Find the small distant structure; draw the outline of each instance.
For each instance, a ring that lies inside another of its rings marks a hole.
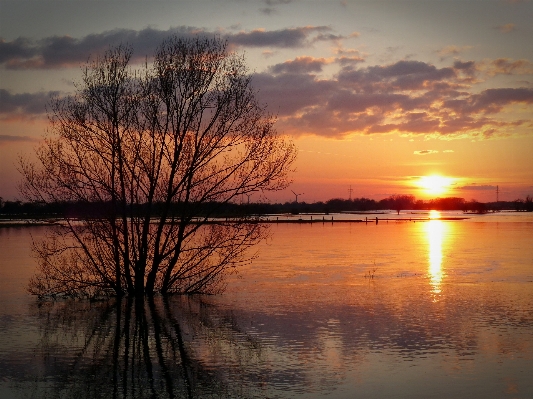
[[[259,190],[253,190],[248,193],[244,193],[247,197],[247,204],[250,204],[250,198],[254,193],[258,191]]]
[[[348,190],[349,194],[349,199],[351,202],[352,198],[352,194],[353,190],[351,184]]]
[[[254,194],[245,194],[247,197],[247,204],[250,204],[250,197]]]
[[[298,194],[296,193],[292,190],[291,189],[292,192],[295,196],[295,203],[298,203],[298,196],[305,194],[303,193],[298,193]]]

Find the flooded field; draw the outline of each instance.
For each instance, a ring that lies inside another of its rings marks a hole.
[[[138,303],[112,300],[103,302],[71,301],[39,304],[23,290],[36,266],[29,252],[31,240],[46,235],[47,227],[0,228],[0,397],[16,398],[97,397],[137,398],[142,397],[345,398],[460,398],[529,398],[533,396],[533,243],[533,219],[531,214],[501,213],[471,216],[469,220],[396,221],[396,214],[379,215],[380,223],[271,224],[271,236],[258,247],[258,258],[230,277],[224,295],[163,298]],[[402,213],[401,219],[415,218],[413,214]],[[361,219],[361,215],[342,216]]]

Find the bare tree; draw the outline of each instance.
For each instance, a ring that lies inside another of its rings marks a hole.
[[[399,216],[400,211],[406,209],[411,209],[415,202],[415,197],[412,195],[405,195],[395,194],[385,199],[389,204],[390,208],[396,210]]]
[[[288,184],[288,177],[296,152],[292,142],[278,135],[273,127],[274,120],[257,101],[242,57],[228,51],[225,43],[219,39],[186,39],[171,37],[161,44],[155,54],[153,62],[136,71],[129,66],[132,50],[125,46],[113,48],[87,66],[74,96],[52,100],[49,131],[43,143],[36,151],[38,162],[19,161],[23,179],[21,191],[27,199],[42,201],[73,201],[90,204],[99,204],[97,212],[91,212],[76,220],[67,218],[66,228],[59,228],[54,236],[35,247],[40,260],[40,272],[30,281],[30,292],[40,295],[94,295],[109,291],[119,295],[132,294],[216,292],[222,288],[224,274],[246,259],[246,250],[264,236],[264,226],[246,218],[235,219],[228,223],[212,223],[218,205],[227,203],[248,192],[284,189]]]

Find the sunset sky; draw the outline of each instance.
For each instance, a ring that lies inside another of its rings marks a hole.
[[[533,0],[314,1],[305,0],[83,1],[0,1],[0,198],[17,199],[17,156],[31,153],[47,126],[45,107],[50,95],[71,93],[87,58],[121,42],[133,45],[137,62],[144,60],[169,34],[218,36],[227,39],[231,49],[245,55],[260,101],[278,116],[277,131],[292,136],[299,150],[292,186],[283,192],[266,194],[267,201],[294,201],[292,190],[300,195],[299,201],[310,202],[338,198],[358,197],[381,199],[393,194],[412,194],[421,199],[450,196],[494,202],[498,185],[500,200],[513,200],[533,193]],[[423,176],[442,176],[434,180]]]

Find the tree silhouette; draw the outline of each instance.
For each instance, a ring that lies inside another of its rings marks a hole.
[[[396,194],[389,197],[384,200],[389,204],[390,209],[396,209],[398,216],[401,210],[408,209],[412,208],[415,202],[415,197],[412,195],[402,195]]]
[[[156,51],[153,63],[136,70],[129,66],[133,50],[125,45],[113,48],[87,65],[75,96],[53,99],[51,103],[50,127],[43,143],[36,151],[38,162],[19,161],[23,179],[21,191],[25,198],[35,201],[99,204],[96,210],[76,219],[66,219],[66,227],[57,229],[52,237],[36,246],[41,271],[30,281],[30,292],[39,295],[93,296],[106,293],[139,295],[176,292],[180,293],[215,292],[223,288],[224,274],[247,259],[246,250],[264,236],[264,226],[244,217],[227,222],[211,223],[218,206],[255,191],[285,189],[296,151],[292,143],[277,134],[273,126],[274,120],[257,101],[242,57],[229,52],[225,43],[219,39],[184,39],[174,36],[164,41]]]

